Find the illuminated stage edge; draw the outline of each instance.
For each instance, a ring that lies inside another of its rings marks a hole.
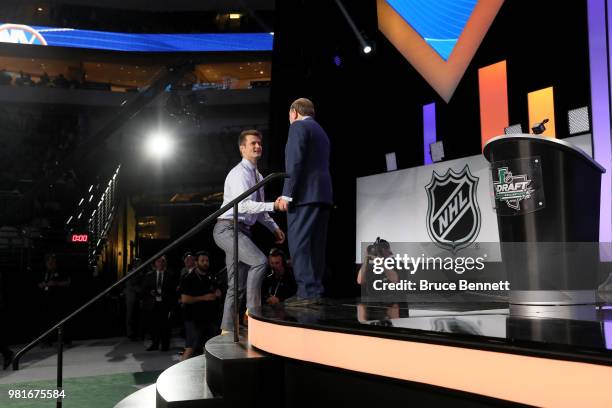
[[[609,391],[609,383],[612,373],[611,366],[538,357],[404,340],[313,329],[265,321],[251,314],[249,321],[249,341],[252,346],[271,354],[295,360],[398,380],[414,382],[509,401],[539,406],[612,406],[612,395]]]

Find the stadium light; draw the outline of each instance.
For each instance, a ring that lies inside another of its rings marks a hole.
[[[173,151],[174,144],[169,134],[162,131],[157,131],[149,136],[146,142],[146,148],[148,155],[159,159],[163,159],[171,155]]]

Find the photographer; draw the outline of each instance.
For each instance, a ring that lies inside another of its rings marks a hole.
[[[375,242],[367,247],[365,255],[357,276],[357,283],[361,285],[367,285],[365,289],[368,291],[372,288],[372,284],[375,279],[383,279],[383,281],[392,282],[399,282],[398,272],[393,269],[385,269],[384,274],[378,275],[373,273],[373,263],[375,258],[383,258],[392,257],[393,253],[390,248],[389,242],[378,237]]]
[[[398,272],[394,269],[385,269],[383,273],[377,274],[373,272],[375,258],[381,258],[394,257],[388,241],[377,237],[376,241],[371,245],[368,246],[357,276],[357,283],[361,285],[362,289],[362,303],[357,304],[357,318],[360,323],[382,326],[393,326],[392,321],[400,317],[401,310],[399,304],[385,299],[385,294],[376,292],[373,287],[374,280],[380,280],[395,283],[400,281]]]
[[[263,304],[275,305],[283,302],[295,294],[297,289],[291,266],[287,262],[284,252],[274,247],[270,252],[268,257],[268,261],[270,272],[264,279],[262,286],[262,296]]]

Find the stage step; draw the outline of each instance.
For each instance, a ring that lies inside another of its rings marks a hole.
[[[157,380],[156,387],[156,408],[181,408],[204,407],[220,407],[224,405],[221,397],[215,397],[209,388],[206,382],[206,358],[202,355],[187,360],[176,364],[167,369],[161,373]]]
[[[222,396],[227,407],[257,407],[267,405],[283,397],[284,383],[284,371],[282,360],[278,358],[252,348],[246,339],[241,337],[240,343],[234,343],[231,335],[221,335],[213,338],[207,342],[205,347],[206,363],[206,379],[210,388],[215,395]]]
[[[224,407],[224,400],[219,396],[215,397],[208,387],[206,380],[206,358],[202,355],[176,364],[163,371],[157,379],[156,383],[140,390],[130,395],[118,403],[114,408],[184,408],[207,407]]]
[[[135,392],[131,394],[122,400],[113,407],[115,408],[149,408],[155,406],[156,392],[156,384],[152,384]]]

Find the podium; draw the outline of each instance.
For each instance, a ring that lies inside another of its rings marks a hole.
[[[488,141],[484,147],[483,154],[491,164],[492,199],[497,215],[502,258],[510,283],[510,304],[543,306],[556,305],[582,305],[595,303],[599,262],[599,217],[601,176],[605,169],[579,148],[562,140],[532,135],[521,134],[496,137]]]

